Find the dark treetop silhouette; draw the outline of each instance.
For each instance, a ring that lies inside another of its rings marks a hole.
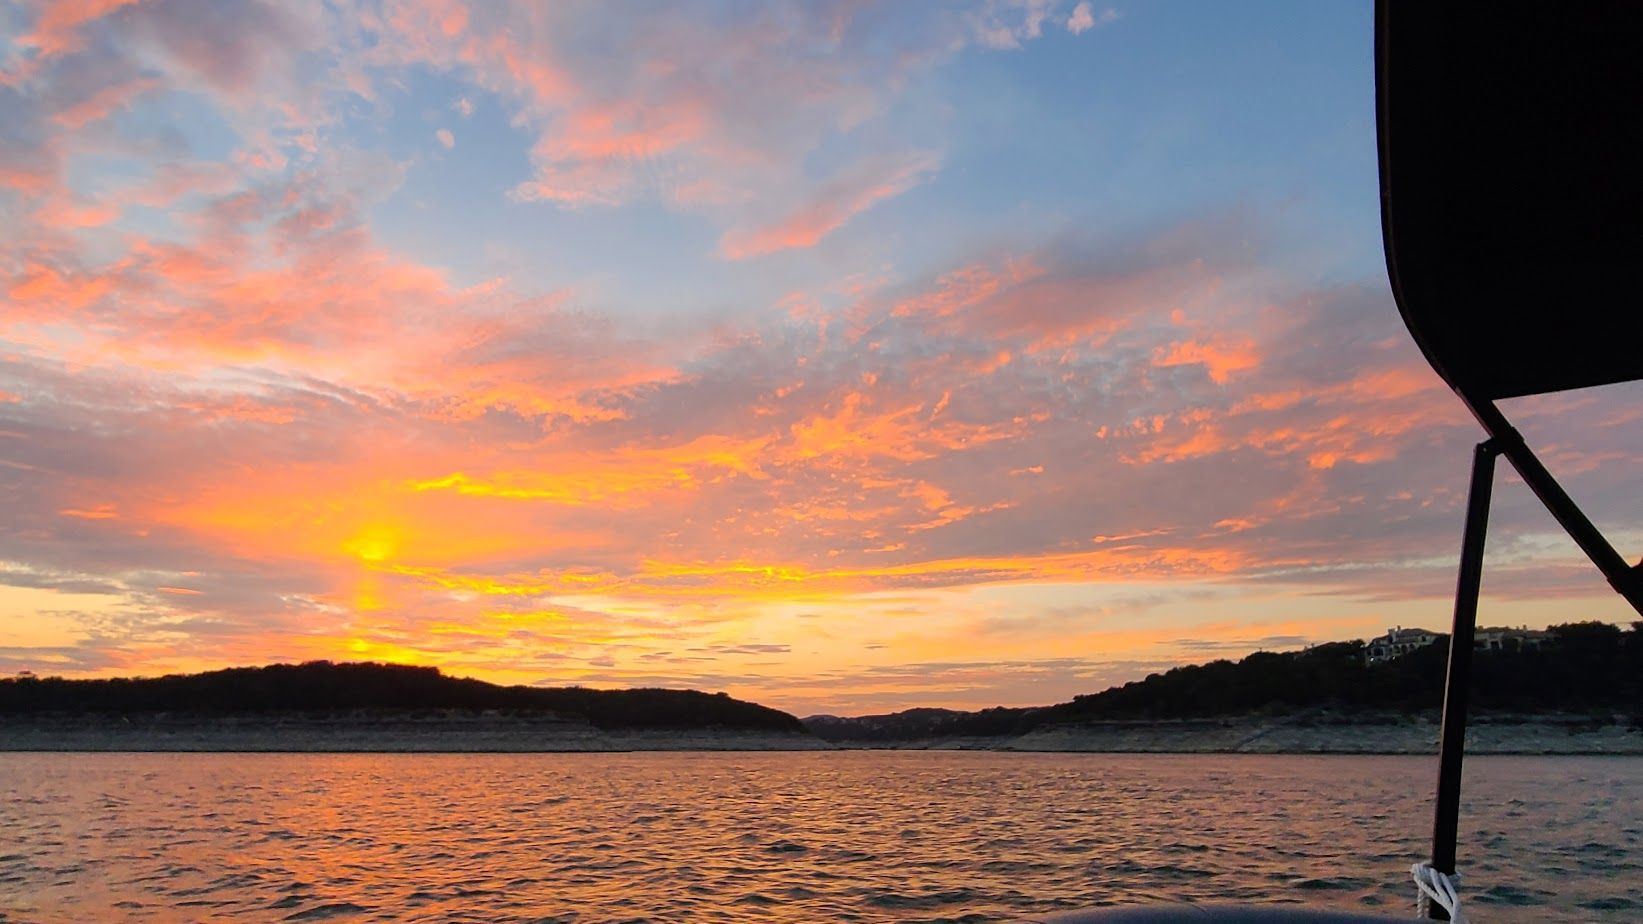
[[[1051,707],[995,708],[973,712],[918,708],[890,714],[849,718],[816,715],[803,720],[813,733],[829,741],[879,742],[951,737],[1015,736],[1048,726],[1107,721],[1197,719],[1260,713],[1293,713],[1311,709],[1334,709],[1350,719],[1368,712],[1425,712],[1440,700],[1444,684],[1444,645],[1431,645],[1384,663],[1366,665],[1362,641],[1325,644],[1296,653],[1257,652],[1237,661],[1224,660],[1178,668]],[[1586,622],[1553,627],[1549,643],[1540,649],[1479,652],[1471,695],[1482,708],[1513,713],[1582,711],[1604,716],[1620,713],[1634,724],[1643,724],[1643,621],[1624,631],[1607,623]]]
[[[198,674],[135,679],[70,680],[58,678],[0,678],[0,716],[47,713],[186,713],[197,714],[414,710],[502,711],[553,715],[605,729],[648,729],[717,728],[766,731],[800,731],[803,726],[790,714],[726,696],[695,691],[651,689],[608,690],[506,686],[442,675],[436,668],[366,663],[337,664],[323,662],[228,669]]]

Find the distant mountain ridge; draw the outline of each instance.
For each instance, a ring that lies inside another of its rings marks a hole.
[[[605,730],[717,728],[746,731],[805,733],[803,725],[791,714],[717,693],[660,689],[597,690],[579,687],[555,688],[498,685],[479,680],[446,676],[436,668],[362,662],[345,663],[315,662],[226,669],[196,674],[159,677],[78,680],[28,677],[0,678],[0,715],[184,713],[208,715],[281,712],[486,711],[552,716]]]
[[[1053,727],[1113,722],[1176,721],[1332,709],[1343,713],[1414,712],[1436,709],[1442,702],[1447,636],[1436,643],[1382,663],[1367,664],[1363,641],[1322,644],[1296,653],[1255,652],[1237,661],[1225,660],[1182,667],[1056,705],[1037,707],[996,707],[973,712],[924,708],[861,717],[808,716],[803,724],[824,741],[870,743],[940,739],[1014,737]],[[1471,710],[1481,712],[1591,712],[1624,715],[1635,725],[1643,724],[1643,621],[1624,631],[1608,623],[1584,622],[1550,627],[1548,643],[1537,650],[1475,651],[1472,673]]]
[[[1441,702],[1446,644],[1433,644],[1382,663],[1366,664],[1364,642],[1339,642],[1288,653],[1256,652],[1240,659],[1182,667],[1063,703],[1038,707],[997,707],[975,711],[922,708],[859,717],[813,716],[800,720],[785,712],[718,693],[659,689],[606,690],[507,686],[443,675],[437,668],[365,663],[278,664],[163,677],[78,680],[25,676],[0,679],[0,720],[48,716],[217,715],[292,713],[356,714],[363,725],[387,713],[425,712],[490,713],[582,723],[601,730],[703,730],[792,733],[842,744],[1016,737],[1050,729],[1117,723],[1171,722],[1257,715],[1411,713],[1435,710]],[[1607,623],[1586,622],[1551,627],[1546,644],[1535,650],[1476,652],[1473,669],[1472,709],[1477,712],[1617,715],[1643,727],[1643,622],[1626,631]]]
[[[933,708],[916,708],[893,713],[852,717],[818,715],[805,717],[802,721],[812,733],[825,740],[839,742],[857,741],[862,742],[897,741],[959,737],[994,737],[1020,734],[1034,727],[1033,717],[1052,707],[994,707],[974,712]]]

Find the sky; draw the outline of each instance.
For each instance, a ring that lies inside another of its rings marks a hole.
[[[0,0],[0,673],[124,676],[320,658],[423,664],[501,682],[716,689],[803,714],[1052,703],[1184,663],[1447,623],[1471,448],[1482,434],[1408,339],[1386,284],[1377,217],[1370,3],[981,0],[510,3],[499,0]],[[1629,554],[1643,543],[1643,495],[1625,476],[1643,457],[1643,389],[1635,384],[1509,401],[1507,410],[1575,497]],[[1502,472],[1486,565],[1482,623],[1537,626],[1630,613],[1514,477]]]

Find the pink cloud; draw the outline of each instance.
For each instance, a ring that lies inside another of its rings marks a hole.
[[[728,259],[745,259],[787,249],[811,247],[858,215],[881,201],[898,196],[929,177],[939,166],[939,159],[927,152],[919,152],[885,164],[873,163],[862,165],[816,190],[811,201],[769,225],[725,232],[720,242],[720,251]]]
[[[138,77],[123,83],[112,84],[99,88],[84,98],[60,109],[52,115],[53,121],[66,128],[73,129],[101,120],[116,112],[125,108],[135,99],[162,86],[162,82],[153,77]]]
[[[709,215],[725,227],[719,249],[732,260],[814,244],[874,204],[904,193],[936,170],[941,158],[919,139],[900,132],[884,118],[913,75],[932,67],[984,36],[964,14],[935,8],[917,28],[883,29],[868,9],[778,3],[753,16],[732,15],[710,4],[669,7],[614,31],[592,26],[573,7],[441,2],[395,4],[383,19],[366,18],[383,40],[374,56],[385,63],[430,65],[460,73],[507,100],[536,135],[531,151],[535,174],[512,191],[516,199],[577,207],[610,206],[651,198]],[[808,173],[801,166],[832,141],[867,129],[896,138],[907,154]],[[1040,34],[1044,13],[1034,8],[994,10],[987,22],[1027,41]],[[571,41],[593,30],[597,43]]]
[[[1155,350],[1152,364],[1160,368],[1185,365],[1203,366],[1210,379],[1218,384],[1226,384],[1231,376],[1258,367],[1261,359],[1254,341],[1246,337],[1225,336],[1205,341],[1174,341]]]
[[[50,57],[77,50],[82,46],[79,31],[85,25],[135,3],[139,0],[56,0],[43,4],[41,12],[33,25],[33,31],[21,38],[20,43],[36,48],[42,56]]]

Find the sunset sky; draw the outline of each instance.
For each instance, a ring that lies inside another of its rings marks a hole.
[[[0,673],[141,674],[315,658],[393,660],[511,683],[686,686],[723,691],[800,713],[1054,702],[1183,662],[1447,623],[1474,425],[1403,330],[1385,281],[1376,205],[1370,2],[677,2],[74,0],[0,3]],[[1643,396],[1637,384],[1509,402],[1531,443],[1632,560],[1642,547]],[[1502,476],[1487,567],[1482,623],[1534,625],[1630,613],[1516,480]]]

